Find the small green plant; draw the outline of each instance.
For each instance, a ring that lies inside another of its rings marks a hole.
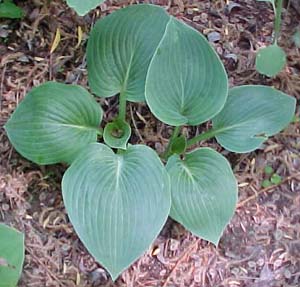
[[[14,4],[12,0],[0,0],[0,18],[4,18],[17,19],[21,18],[25,15],[24,14],[23,10]]]
[[[75,10],[78,15],[83,16],[96,7],[105,1],[106,0],[84,0],[86,1],[78,0],[66,0],[68,5],[69,6]]]
[[[25,250],[24,245],[24,235],[18,231],[5,225],[0,223],[0,287],[15,287],[17,284],[21,274],[24,258],[24,254]]]
[[[281,183],[282,181],[282,180],[281,176],[274,172],[273,168],[270,166],[266,166],[264,170],[264,172],[267,178],[262,181],[262,187],[266,188],[273,185],[277,185]]]
[[[274,31],[274,37],[273,44],[265,48],[261,48],[258,52],[256,58],[256,68],[258,72],[262,74],[267,76],[272,77],[276,75],[283,69],[286,64],[286,55],[284,51],[278,44],[278,40],[280,32],[281,20],[282,8],[283,4],[283,0],[256,0],[262,2],[270,2],[273,8],[275,16]]]
[[[50,164],[65,162],[70,164],[62,180],[63,199],[70,219],[77,233],[88,250],[109,272],[114,280],[147,249],[159,233],[169,215],[196,235],[217,245],[225,227],[233,216],[237,200],[237,183],[229,163],[224,156],[208,147],[192,149],[197,142],[215,137],[220,144],[230,151],[243,153],[255,150],[269,137],[277,133],[290,123],[295,111],[295,99],[273,88],[264,86],[240,86],[228,90],[228,80],[223,64],[204,36],[182,22],[169,15],[161,7],[142,4],[120,9],[96,23],[88,40],[87,55],[89,87],[97,97],[119,96],[119,112],[116,118],[105,126],[103,131],[100,127],[103,114],[102,109],[86,90],[78,86],[49,82],[35,88],[27,94],[5,126],[9,139],[20,154],[37,164]],[[126,102],[146,102],[152,112],[159,120],[175,128],[165,153],[159,156],[150,148],[144,145],[129,145],[131,129],[126,120]],[[211,119],[213,128],[189,140],[179,133],[182,126],[196,126]],[[97,138],[102,135],[105,143],[97,143]]]

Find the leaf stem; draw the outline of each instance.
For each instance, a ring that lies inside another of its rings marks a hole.
[[[164,159],[168,159],[170,155],[171,151],[171,148],[175,139],[178,137],[181,127],[182,126],[176,126],[174,129],[170,139],[167,147],[165,152],[163,153],[162,158]]]
[[[283,5],[283,0],[277,0],[277,2],[274,8],[275,8],[275,12],[274,10],[275,15],[274,32],[275,30],[274,39],[274,44],[278,44],[277,43],[279,37],[281,22],[282,9]]]
[[[124,91],[124,90],[120,92],[119,99],[119,110],[118,119],[122,121],[123,122],[127,121],[126,120],[126,95]]]
[[[207,131],[203,133],[202,133],[195,137],[187,141],[187,148],[190,147],[195,144],[201,141],[209,139],[214,137],[219,131],[220,130],[217,130],[211,129]]]

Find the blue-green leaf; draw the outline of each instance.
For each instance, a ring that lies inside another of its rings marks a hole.
[[[29,92],[24,99],[19,105],[5,126],[9,139],[18,152],[29,160],[39,164],[51,164],[61,162],[71,163],[80,151],[89,143],[96,142],[98,130],[102,117],[103,113],[100,107],[90,94],[83,88],[79,86],[68,85],[52,82],[47,82]]]
[[[104,97],[109,97],[121,92],[126,95],[127,100],[135,102],[144,101],[145,80],[149,64],[156,48],[164,33],[166,25],[170,17],[162,8],[158,6],[140,4],[142,5],[134,5],[121,9],[98,21],[92,31],[88,42],[87,53],[88,74],[89,84],[92,90],[97,96]]]
[[[3,224],[0,224],[0,287],[14,287],[16,286],[22,271],[22,267],[23,265],[25,248],[24,245],[24,235],[18,231]]]
[[[102,144],[91,144],[72,164],[65,174],[62,181],[63,199],[71,221],[81,240],[89,251],[109,272],[114,280],[125,269],[147,250],[149,246],[156,237],[167,219],[170,208],[170,188],[169,177],[157,154],[149,147],[141,145],[129,146],[126,151],[116,154],[108,147]]]
[[[250,86],[235,87],[230,90],[228,99],[223,109],[213,120],[213,128],[216,133],[216,139],[223,147],[230,151],[241,153],[249,152],[259,148],[262,143],[270,136],[274,135],[282,130],[290,123],[295,113],[296,99],[273,88],[265,86]]]
[[[105,1],[106,0],[67,0],[67,4],[76,11],[79,16],[83,16],[86,14],[91,10],[95,8],[99,5]]]
[[[104,142],[109,146],[113,148],[126,149],[128,141],[131,135],[131,129],[130,125],[126,122],[121,121],[120,119],[116,119],[116,120],[112,122],[107,124],[105,127],[103,135]]]
[[[220,154],[209,148],[201,148],[186,154],[185,159],[181,160],[178,155],[173,155],[169,160],[167,164],[167,168],[171,181],[171,188],[172,204],[170,216],[179,222],[194,234],[217,245],[225,227],[233,216],[237,200],[237,183],[228,161]]]
[[[219,58],[204,36],[192,28],[172,17],[169,23],[164,36],[161,41],[151,62],[147,76],[146,85],[146,100],[153,114],[162,121],[170,125],[177,126],[186,124],[193,125],[197,125],[210,119],[220,111],[224,105],[227,97],[228,89],[227,76],[223,65]]]
[[[276,43],[265,48],[260,49],[256,57],[256,68],[259,73],[272,77],[276,75],[283,69],[286,64],[286,55],[282,48],[277,45]]]

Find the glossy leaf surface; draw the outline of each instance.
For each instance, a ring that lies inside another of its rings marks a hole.
[[[220,154],[209,148],[201,148],[186,154],[185,159],[182,161],[178,155],[173,155],[169,160],[167,164],[167,170],[170,176],[171,182],[171,186],[172,204],[170,216],[177,221],[194,234],[217,245],[225,227],[233,216],[237,200],[237,183],[228,161]]]
[[[99,20],[92,31],[88,42],[87,53],[87,57],[89,84],[92,90],[97,96],[104,97],[108,97],[113,96],[121,92],[126,95],[127,100],[135,102],[144,101],[144,92],[146,75],[150,61],[164,33],[168,21],[170,17],[162,8],[158,6],[140,4],[142,5],[133,5],[119,10],[104,18]]]
[[[172,17],[169,23],[164,36],[158,47],[149,67],[146,83],[146,100],[153,114],[160,120],[170,125],[177,126],[188,124],[191,125],[197,125],[210,119],[219,112],[225,103],[228,91],[227,84],[227,76],[224,68],[219,58],[204,36],[192,28]]]
[[[241,153],[249,152],[259,148],[262,143],[270,136],[274,135],[286,127],[292,121],[295,111],[296,99],[273,88],[265,86],[242,86],[233,88],[229,92],[229,96],[223,109],[213,120],[213,128],[216,132],[216,139],[223,147],[230,151]]]
[[[13,145],[20,154],[32,161],[39,164],[51,164],[61,162],[71,163],[80,151],[89,143],[96,142],[98,129],[102,118],[102,111],[100,107],[90,94],[86,90],[79,86],[68,85],[52,82],[48,82],[30,91],[19,105],[5,126],[9,138]]]
[[[0,224],[0,287],[14,287],[16,286],[22,271],[22,267],[23,265],[25,248],[24,245],[24,235],[18,231],[3,224]]]
[[[109,272],[114,280],[125,269],[144,253],[158,234],[166,220],[170,209],[170,188],[169,177],[157,154],[149,147],[141,145],[129,146],[126,151],[115,155],[112,150],[103,144],[91,144],[74,162],[64,175],[62,185],[64,202],[71,221],[78,235],[88,250]]]

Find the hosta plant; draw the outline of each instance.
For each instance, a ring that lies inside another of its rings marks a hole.
[[[70,219],[78,235],[88,250],[109,272],[114,279],[140,256],[144,253],[159,233],[169,215],[196,235],[217,245],[224,229],[233,215],[237,199],[237,184],[229,163],[224,156],[210,148],[193,148],[199,141],[214,137],[227,150],[240,153],[250,152],[258,148],[266,139],[282,130],[292,120],[295,109],[295,99],[271,87],[259,86],[244,86],[228,89],[228,80],[223,64],[204,36],[182,22],[170,16],[161,7],[150,5],[133,5],[113,13],[97,22],[91,33],[87,48],[88,80],[92,93],[99,97],[119,96],[119,112],[114,120],[101,129],[102,110],[87,90],[78,86],[49,82],[33,89],[20,104],[6,125],[7,134],[17,151],[28,159],[39,164],[50,164],[65,162],[70,165],[62,180],[63,199]],[[126,104],[128,102],[146,102],[154,116],[175,129],[164,154],[158,156],[149,146],[129,144],[131,129],[126,119]],[[190,139],[180,134],[181,126],[197,126],[212,119],[212,129]],[[104,143],[96,143],[103,136]]]
[[[269,47],[261,48],[258,52],[256,58],[256,68],[258,72],[267,76],[272,77],[276,75],[283,69],[286,64],[286,55],[284,51],[278,44],[278,40],[280,32],[281,22],[281,16],[282,12],[283,0],[256,0],[262,2],[268,2],[272,4],[273,10],[275,15],[274,28],[274,36],[272,45],[268,46]]]

